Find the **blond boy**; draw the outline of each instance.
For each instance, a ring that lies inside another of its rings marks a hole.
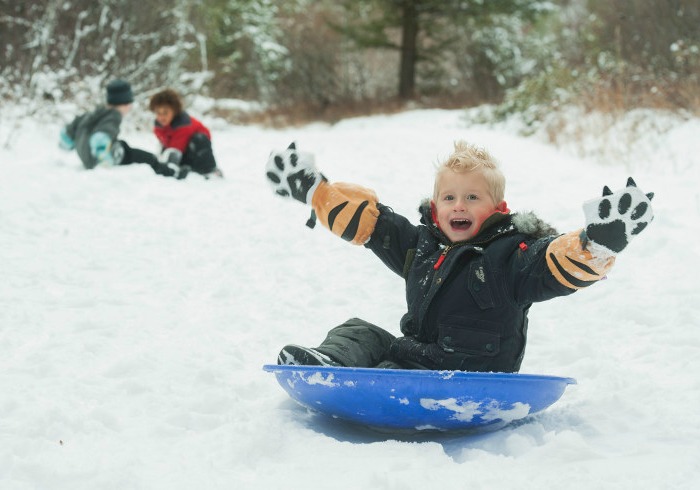
[[[570,294],[603,278],[614,262],[615,256],[652,220],[651,195],[642,193],[630,178],[626,188],[613,194],[606,186],[601,197],[584,204],[586,228],[562,236],[531,213],[511,213],[504,199],[505,179],[492,155],[482,149],[458,140],[452,155],[437,169],[432,200],[426,200],[420,205],[421,224],[414,225],[379,202],[373,191],[351,184],[331,183],[315,168],[312,154],[298,152],[294,144],[283,151],[271,153],[266,174],[276,193],[311,205],[320,222],[338,236],[370,249],[391,269],[406,280],[407,312],[400,321],[401,337],[355,317],[332,329],[317,348],[288,345],[279,352],[278,363],[368,367],[511,372],[519,371],[525,349],[529,309],[532,303]]]

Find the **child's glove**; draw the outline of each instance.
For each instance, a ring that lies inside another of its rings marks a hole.
[[[59,147],[64,150],[69,151],[74,149],[75,145],[73,139],[69,136],[64,128],[60,130],[59,139]]]
[[[159,162],[165,164],[170,164],[179,165],[182,159],[182,152],[175,148],[165,148],[162,152],[158,157]]]
[[[634,181],[630,176],[624,189],[613,192],[605,185],[602,198],[593,199],[584,203],[583,208],[586,222],[586,226],[582,236],[583,247],[589,242],[602,247],[610,254],[614,255],[625,249],[633,237],[640,233],[653,219],[653,212],[650,200],[655,196],[652,192],[645,194],[637,187]]]
[[[91,154],[96,158],[98,164],[110,165],[114,165],[114,160],[111,151],[111,145],[112,141],[110,136],[106,133],[102,132],[97,132],[92,134],[89,140],[89,145],[91,150]]]
[[[277,195],[294,199],[312,206],[311,216],[306,225],[313,228],[317,218],[323,225],[336,235],[355,244],[362,245],[368,241],[373,233],[379,212],[377,208],[378,199],[374,192],[353,184],[331,183],[315,168],[313,154],[298,151],[294,142],[285,150],[271,153],[266,166],[267,178]]]
[[[437,343],[426,343],[420,342],[412,337],[398,337],[391,342],[389,352],[392,358],[396,360],[414,362],[431,369],[437,369],[444,364],[446,353]]]
[[[294,141],[285,151],[273,151],[270,155],[266,167],[266,173],[268,180],[276,194],[285,197],[290,197],[309,205],[314,193],[321,181],[326,180],[316,168],[314,162],[314,155],[310,153],[297,151]]]
[[[181,166],[171,163],[162,163],[158,162],[154,164],[153,163],[152,167],[155,173],[167,177],[173,177],[179,180],[185,179],[190,171],[190,167],[186,165]]]
[[[156,174],[168,177],[173,177],[179,180],[185,179],[190,170],[190,167],[186,165],[180,165],[182,158],[182,152],[174,148],[165,148],[158,157],[158,163],[151,166]]]

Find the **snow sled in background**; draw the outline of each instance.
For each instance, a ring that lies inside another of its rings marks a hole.
[[[478,429],[493,430],[499,429],[512,422],[543,410],[558,400],[568,384],[577,384],[575,379],[544,375],[450,371],[410,370],[286,365],[264,365],[264,370],[275,374],[279,383],[295,401],[307,408],[330,416],[386,431],[445,431]]]

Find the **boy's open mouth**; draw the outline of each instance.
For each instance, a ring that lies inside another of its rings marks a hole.
[[[454,219],[450,221],[450,226],[451,224],[452,229],[459,231],[463,231],[467,230],[471,227],[472,223],[471,221],[465,218],[466,219]]]

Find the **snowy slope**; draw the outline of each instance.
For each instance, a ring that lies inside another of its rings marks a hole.
[[[341,489],[484,488],[658,489],[699,488],[700,428],[700,298],[696,286],[700,253],[700,150],[697,120],[662,135],[652,125],[642,152],[626,164],[581,159],[503,130],[467,126],[460,111],[433,110],[279,130],[232,126],[210,118],[216,152],[227,179],[207,182],[195,175],[183,182],[157,177],[146,166],[82,171],[76,155],[63,153],[54,146],[58,125],[43,125],[34,120],[1,121],[0,145],[0,489]],[[300,148],[315,152],[317,164],[331,180],[356,182],[375,189],[383,202],[415,220],[417,204],[432,191],[433,164],[447,155],[458,137],[485,146],[500,159],[508,180],[506,195],[511,210],[532,210],[563,232],[582,226],[581,202],[598,194],[604,184],[621,188],[630,173],[644,191],[655,191],[655,222],[619,258],[608,280],[572,296],[532,306],[528,345],[522,372],[572,376],[578,380],[553,407],[519,425],[486,435],[396,438],[327,421],[294,404],[261,365],[273,361],[285,343],[318,344],[328,329],[356,315],[396,332],[404,309],[403,284],[366,250],[340,241],[322,229],[306,229],[307,207],[272,196],[262,174],[269,151],[296,140]],[[122,135],[133,145],[155,150],[155,139],[146,132],[129,131]]]

